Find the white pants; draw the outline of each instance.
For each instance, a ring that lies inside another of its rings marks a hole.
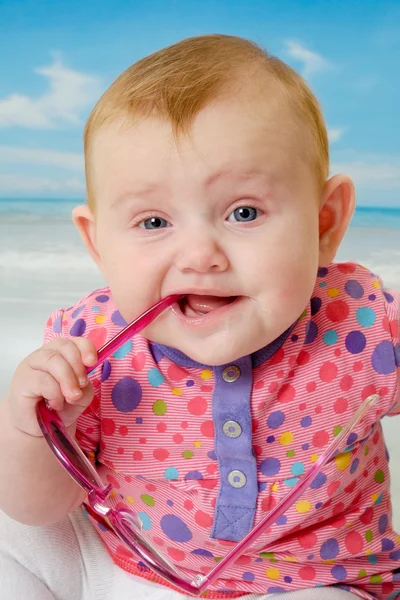
[[[0,600],[72,600],[184,600],[188,597],[167,588],[146,581],[128,574],[114,564],[89,520],[78,509],[56,525],[41,527],[26,526],[11,519],[0,511]],[[285,594],[285,600],[355,600],[355,596],[343,590],[335,588],[318,588]],[[242,596],[243,600],[261,600],[267,596],[253,595]],[[268,600],[277,595],[268,595]]]

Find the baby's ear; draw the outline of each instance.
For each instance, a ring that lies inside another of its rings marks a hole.
[[[351,178],[346,175],[335,175],[326,182],[322,191],[319,218],[319,267],[327,267],[334,259],[340,244],[348,227],[355,208],[355,189]]]
[[[72,212],[72,219],[85,245],[91,256],[98,266],[100,266],[101,260],[97,250],[95,231],[95,222],[94,215],[90,208],[86,205],[81,205],[74,208]]]

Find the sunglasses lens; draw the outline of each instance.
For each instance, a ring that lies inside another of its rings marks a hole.
[[[51,438],[53,442],[53,449],[62,461],[65,467],[78,483],[87,489],[95,488],[96,489],[105,487],[97,473],[87,458],[77,444],[72,442],[65,434],[62,429],[56,423],[52,422],[50,426]],[[59,447],[63,451],[64,457],[58,450]]]

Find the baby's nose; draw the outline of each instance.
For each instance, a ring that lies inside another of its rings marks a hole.
[[[188,271],[195,271],[199,273],[216,272],[221,272],[227,269],[229,262],[227,255],[216,239],[211,235],[204,232],[199,232],[187,236],[184,241],[177,254],[176,263],[177,268],[183,272]]]

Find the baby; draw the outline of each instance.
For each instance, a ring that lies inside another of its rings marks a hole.
[[[84,130],[88,205],[75,207],[72,219],[109,286],[90,293],[73,307],[57,311],[47,321],[44,345],[19,364],[0,410],[0,600],[26,598],[45,600],[182,598],[123,544],[106,522],[81,509],[87,497],[53,457],[38,427],[35,408],[42,396],[55,409],[105,482],[114,486],[109,505],[130,507],[138,515],[150,540],[171,562],[188,575],[206,573],[282,499],[320,457],[366,398],[379,395],[379,400],[317,476],[308,489],[205,593],[206,598],[261,598],[285,591],[297,599],[350,597],[393,599],[400,593],[400,538],[392,528],[388,462],[380,421],[383,415],[400,413],[399,304],[395,294],[382,289],[380,279],[361,265],[333,262],[354,210],[355,196],[352,180],[344,174],[330,177],[326,127],[318,103],[303,79],[284,63],[245,39],[213,34],[186,40],[146,57],[125,71],[107,90],[94,109]],[[152,304],[173,293],[184,297],[86,377],[86,368],[95,365],[99,348]]]

